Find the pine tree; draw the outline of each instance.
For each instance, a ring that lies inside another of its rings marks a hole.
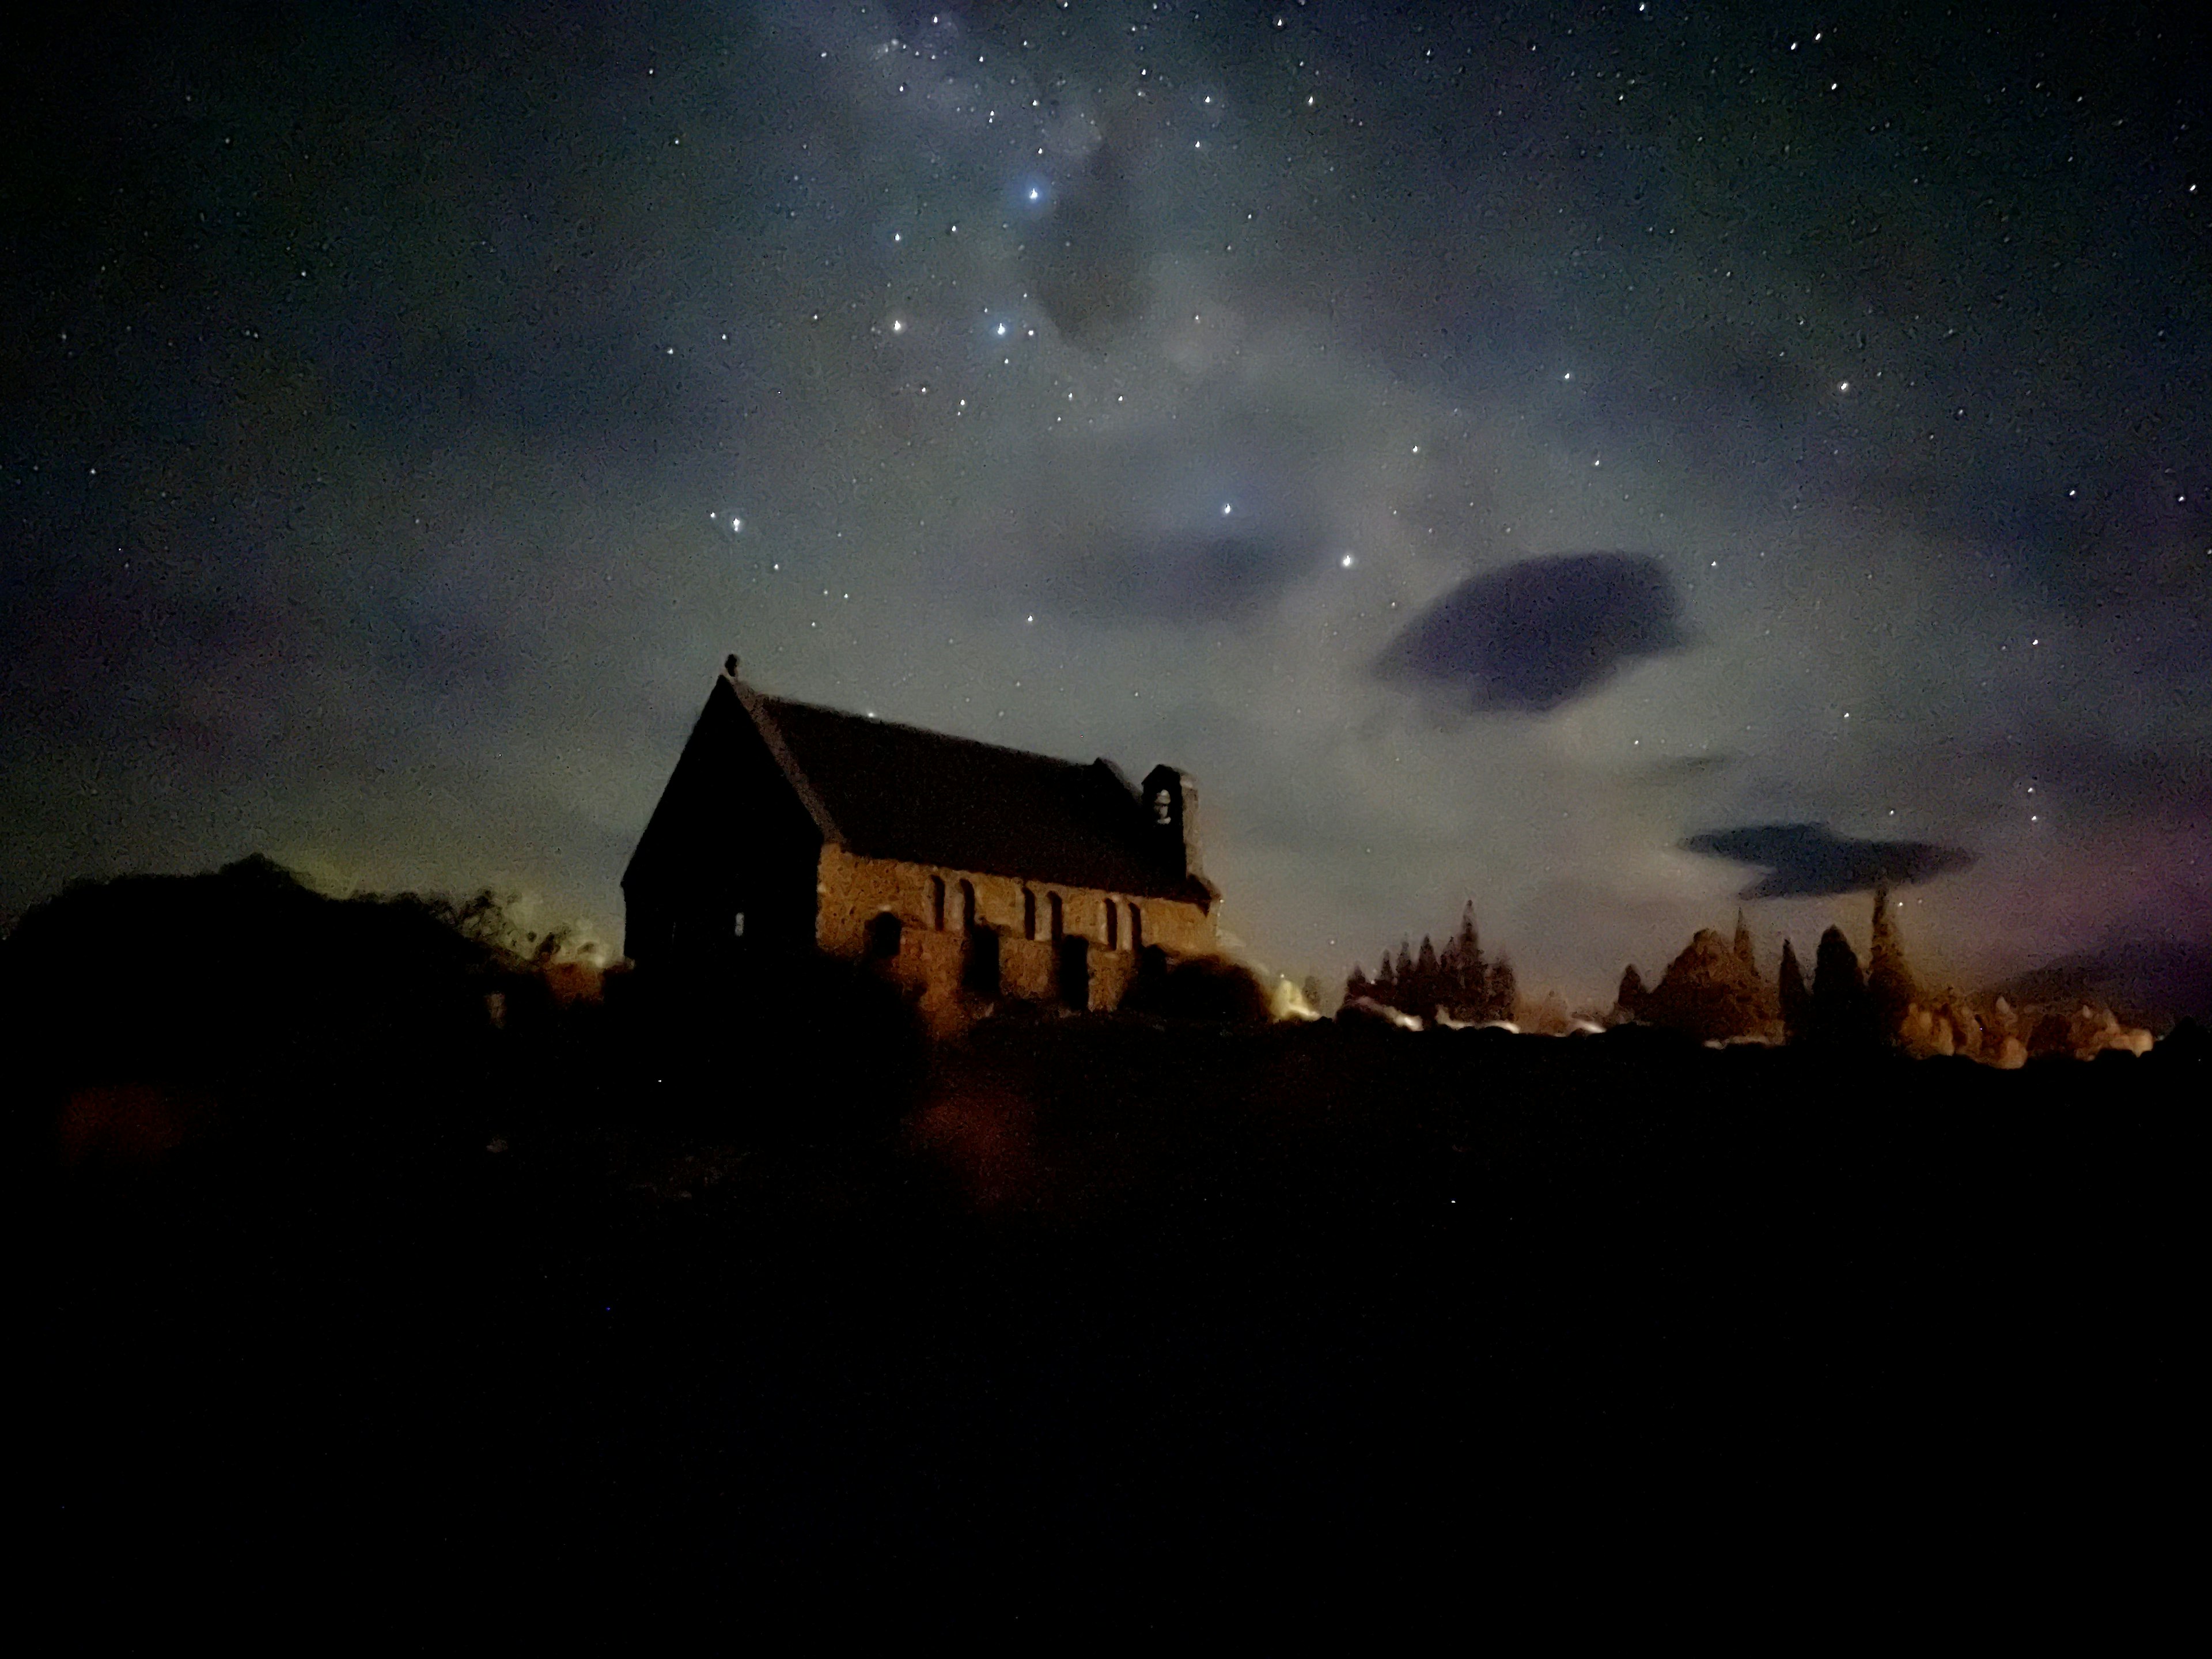
[[[1392,957],[1386,951],[1382,957],[1377,975],[1373,983],[1371,994],[1377,1003],[1385,1006],[1396,1006],[1398,993],[1397,975]]]
[[[1813,1000],[1790,941],[1785,939],[1781,958],[1778,984],[1779,1007],[1787,1042],[1802,1042],[1809,1034]]]
[[[1632,1018],[1640,1017],[1648,994],[1638,968],[1632,963],[1626,968],[1620,981],[1615,1004],[1621,1012]]]
[[[1450,972],[1449,998],[1455,1009],[1472,1012],[1484,1006],[1488,990],[1488,969],[1480,945],[1471,898],[1464,906],[1459,929],[1447,950]]]
[[[1431,939],[1425,935],[1414,965],[1411,990],[1412,1011],[1425,1019],[1433,1018],[1439,1003],[1443,1000],[1444,989],[1440,962]]]
[[[1489,1018],[1508,1020],[1513,1019],[1518,1002],[1516,977],[1509,958],[1501,956],[1488,974],[1487,1015]]]
[[[1375,992],[1363,968],[1356,963],[1346,978],[1342,1000],[1346,1004],[1363,999],[1372,999]]]
[[[1843,1048],[1864,1048],[1875,1040],[1875,1017],[1856,957],[1839,928],[1832,926],[1823,933],[1817,951],[1812,997],[1812,1035],[1821,1045]]]
[[[1896,929],[1887,885],[1876,889],[1869,963],[1868,991],[1884,1038],[1894,1038],[1911,1004],[1917,1000],[1917,989]]]
[[[1403,1012],[1416,1012],[1412,1004],[1416,988],[1414,981],[1414,963],[1408,940],[1402,939],[1395,963],[1394,980],[1395,996],[1393,1005]]]

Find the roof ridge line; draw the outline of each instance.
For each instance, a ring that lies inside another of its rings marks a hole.
[[[917,734],[940,742],[957,744],[1088,771],[1093,769],[1103,757],[1081,761],[927,727],[903,721],[892,720],[837,708],[754,693],[763,704],[779,704],[806,711],[833,715],[868,726]]]
[[[733,672],[721,677],[758,732],[806,811],[827,842],[842,847],[849,844],[814,785],[798,762],[769,705],[771,701],[738,678]]]

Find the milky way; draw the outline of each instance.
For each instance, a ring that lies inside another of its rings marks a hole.
[[[765,690],[1053,752],[1194,773],[1227,927],[1268,965],[1324,975],[1455,919],[1466,896],[1528,983],[1589,998],[1731,915],[1761,866],[1715,854],[1779,825],[1816,850],[1880,842],[1938,850],[1901,914],[1915,953],[1966,981],[2124,934],[2212,934],[2211,284],[2201,45],[2149,9],[2047,17],[1871,7],[1368,6],[659,6],[628,19],[491,5],[246,21],[173,9],[25,42],[9,69],[4,412],[5,912],[82,873],[204,866],[259,848],[336,885],[526,888],[611,939],[620,869],[726,652]],[[1763,940],[1864,921],[1862,902],[1772,875],[1751,910]]]

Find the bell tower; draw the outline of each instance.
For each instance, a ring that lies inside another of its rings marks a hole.
[[[1162,763],[1146,775],[1141,788],[1143,804],[1168,860],[1180,873],[1204,881],[1197,810],[1197,788],[1194,780],[1176,769]]]

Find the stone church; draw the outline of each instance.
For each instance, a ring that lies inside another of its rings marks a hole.
[[[1138,788],[1104,758],[1085,765],[765,696],[742,680],[733,656],[714,684],[624,874],[626,952],[643,971],[757,965],[809,950],[869,963],[912,991],[933,1024],[958,1024],[1011,998],[1091,1010],[1116,1006],[1152,948],[1170,957],[1213,953],[1218,893],[1201,872],[1193,781],[1171,766],[1154,767]]]

